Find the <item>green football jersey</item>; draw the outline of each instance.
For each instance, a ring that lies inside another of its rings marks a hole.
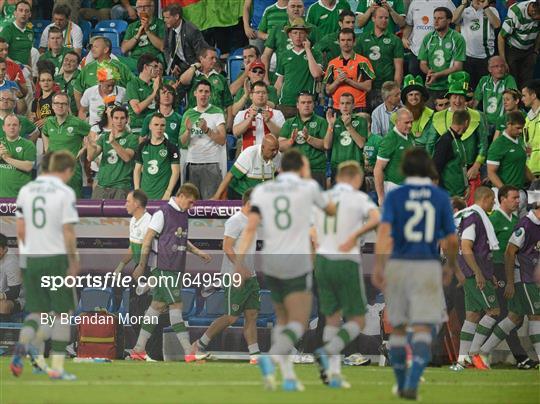
[[[288,19],[287,10],[286,12],[287,7],[281,8],[276,3],[271,5],[265,9],[257,30],[262,32],[267,33],[276,26],[280,27],[287,23]]]
[[[55,75],[58,75],[62,66],[64,58],[64,56],[69,52],[73,50],[71,49],[66,47],[62,47],[58,55],[54,56],[50,50],[48,50],[40,56],[39,60],[47,60],[51,62],[52,62],[55,67]]]
[[[52,151],[67,150],[74,156],[76,157],[82,147],[84,137],[87,136],[90,130],[90,126],[87,122],[69,114],[65,121],[61,124],[58,123],[56,116],[47,117],[42,129],[42,135],[48,138],[49,143],[48,150]],[[78,168],[80,165],[76,165]]]
[[[273,50],[277,53],[278,61],[280,57],[280,53],[286,50],[292,49],[292,41],[288,37],[284,30],[284,26],[290,22],[288,20],[284,25],[275,27],[269,32],[268,37],[265,42],[265,46]],[[319,41],[321,37],[318,30],[315,26],[311,24],[306,22],[305,25],[311,28],[308,38],[312,46],[313,46]]]
[[[405,8],[403,0],[390,0],[386,3],[392,7],[397,14],[401,15],[405,15]],[[359,0],[357,8],[357,13],[361,14],[365,13],[372,4],[377,2],[374,0]],[[396,25],[391,17],[389,17],[388,22],[387,33],[394,33],[397,29]],[[373,31],[373,22],[371,18],[363,28],[363,32]]]
[[[358,146],[345,126],[341,118],[337,118],[334,126],[332,147],[331,160],[331,165],[332,169],[336,169],[339,164],[350,159],[356,161],[363,166],[364,164],[363,149]],[[367,139],[367,123],[365,119],[359,116],[353,115],[351,120],[351,124],[358,134]]]
[[[365,161],[369,166],[373,168],[375,166],[378,152],[383,137],[377,134],[370,134],[368,137],[363,149],[364,157]]]
[[[513,214],[509,217],[497,207],[489,217],[489,219],[493,226],[499,245],[499,249],[493,251],[493,255],[492,259],[495,264],[504,264],[504,253],[513,231],[519,220],[517,215]]]
[[[162,56],[162,52],[153,45],[149,39],[146,33],[140,36],[140,38],[137,44],[130,52],[130,57],[136,59],[140,58],[143,54],[148,53],[157,56]],[[165,38],[165,25],[163,20],[154,18],[149,26],[149,31],[160,38]],[[124,36],[124,40],[128,40],[136,36],[141,24],[140,20],[137,20],[129,25]]]
[[[72,114],[77,115],[78,113],[77,105],[74,98],[74,91],[76,82],[78,77],[81,71],[77,69],[74,73],[71,79],[67,82],[63,75],[58,75],[54,77],[54,82],[60,86],[62,92],[66,92],[70,98],[70,107]]]
[[[212,70],[207,76],[199,71],[198,70],[192,80],[188,94],[188,105],[186,109],[193,108],[197,105],[193,90],[198,82],[204,80],[208,81],[211,86],[211,91],[210,104],[218,107],[224,110],[233,104],[233,98],[230,92],[229,86],[226,78],[214,70]]]
[[[76,82],[74,84],[74,90],[82,94],[83,94],[86,89],[98,84],[97,75],[98,62],[95,60],[84,66],[78,75]],[[127,66],[119,61],[114,59],[111,59],[107,62],[115,68],[120,76],[120,79],[115,83],[119,86],[127,88],[128,83],[135,77]]]
[[[416,144],[412,135],[404,136],[397,133],[395,128],[384,136],[379,146],[377,158],[388,162],[384,170],[384,180],[398,185],[402,184],[405,178],[401,171],[401,163],[403,155],[407,149],[413,148]]]
[[[101,147],[103,156],[101,160],[100,167],[97,178],[99,186],[106,188],[130,189],[133,175],[134,160],[126,162],[119,157],[117,152],[111,145],[109,141],[109,133],[103,133],[97,141],[97,145]],[[117,143],[125,149],[129,149],[136,151],[138,147],[138,137],[128,132],[124,132],[121,136],[116,138]]]
[[[149,199],[158,200],[162,198],[168,186],[172,172],[171,164],[179,164],[179,155],[178,148],[168,140],[164,139],[162,143],[154,145],[148,140],[140,144],[135,157],[135,162],[142,165],[140,188],[146,193]]]
[[[171,114],[165,117],[166,121],[165,133],[165,137],[172,143],[176,146],[179,146],[180,140],[179,141],[181,123],[182,119],[181,115],[174,111]],[[148,114],[145,118],[143,122],[141,131],[139,135],[142,136],[150,136],[149,126],[152,115]]]
[[[331,33],[323,37],[313,48],[317,50],[323,55],[323,65],[326,69],[329,61],[341,55],[338,38],[339,32],[334,32],[336,33]]]
[[[126,94],[125,98],[129,101],[133,100],[142,101],[149,97],[153,92],[153,83],[151,80],[148,84],[138,77],[136,77],[128,83],[126,90]],[[146,115],[150,114],[156,111],[156,104],[154,99],[148,107],[139,114],[136,114],[130,104],[128,104],[128,108],[130,127],[136,131],[139,132],[143,125]]]
[[[1,27],[0,28],[0,36],[5,39],[9,45],[8,54],[9,58],[19,63],[27,65],[31,65],[31,50],[33,46],[34,38],[34,32],[29,22],[23,31],[14,22]]]
[[[25,172],[16,168],[2,159],[0,159],[0,198],[15,198],[22,187],[32,179],[32,172]],[[30,141],[19,136],[15,141],[9,141],[5,138],[1,139],[0,143],[6,147],[10,156],[16,160],[25,161],[35,161],[37,156],[36,153],[36,147],[33,142]]]
[[[298,128],[298,134],[294,145],[292,145],[308,158],[313,171],[326,171],[326,155],[324,151],[315,148],[307,143],[305,137],[301,134],[305,126],[309,135],[316,138],[324,139],[328,126],[327,120],[313,113],[309,120],[303,121],[298,114],[296,116],[286,120],[280,132],[280,137],[290,139],[294,130]]]
[[[337,0],[332,9],[328,8],[320,2],[313,3],[308,9],[306,15],[306,21],[319,29],[319,35],[322,37],[331,33],[333,33],[339,30],[339,16],[343,10],[351,10],[349,3],[345,0]]]
[[[517,140],[510,139],[504,131],[491,145],[488,150],[487,157],[487,163],[490,164],[498,165],[497,175],[505,185],[512,185],[520,189],[524,188],[525,180],[525,170],[527,158],[525,142],[521,136]]]
[[[489,124],[496,124],[497,120],[504,112],[502,99],[503,93],[506,89],[517,89],[517,85],[513,76],[509,74],[495,84],[491,75],[487,75],[482,77],[474,92],[474,99],[481,103],[483,111],[486,115]]]
[[[464,62],[466,58],[465,49],[465,41],[462,35],[453,29],[449,29],[442,39],[438,33],[434,31],[426,35],[420,48],[418,56],[418,61],[427,61],[429,69],[435,72],[439,72],[448,69],[452,65],[454,61],[459,61]],[[448,89],[448,81],[447,77],[441,77],[426,87],[433,90],[444,90]]]
[[[20,135],[25,139],[29,137],[36,129],[36,125],[29,119],[23,115],[17,115],[20,125]],[[6,136],[5,137],[5,132],[3,128],[4,119],[0,117],[0,141],[5,140]]]
[[[375,72],[374,88],[381,88],[383,83],[387,81],[394,81],[395,68],[394,63],[394,59],[404,59],[404,52],[402,42],[396,35],[388,32],[377,38],[373,32],[368,30],[358,37],[356,41],[354,51],[368,58],[371,62]]]
[[[296,106],[297,97],[300,92],[308,92],[312,94],[315,92],[315,80],[311,74],[305,50],[303,50],[298,53],[292,49],[283,52],[278,59],[276,74],[284,77],[279,104],[289,106]],[[322,55],[317,50],[313,49],[312,53],[317,63],[322,65]]]

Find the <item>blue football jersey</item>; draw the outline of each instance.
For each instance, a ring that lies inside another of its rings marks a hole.
[[[387,194],[383,205],[382,222],[391,224],[392,230],[393,245],[392,258],[399,259],[438,259],[439,255],[438,241],[455,232],[455,227],[449,195],[443,190],[423,180],[409,179],[404,185],[392,191]]]

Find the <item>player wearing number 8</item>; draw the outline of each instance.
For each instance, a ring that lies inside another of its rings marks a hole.
[[[312,264],[311,253],[310,231],[313,207],[317,206],[332,216],[336,213],[335,204],[329,201],[326,195],[322,193],[317,183],[310,178],[309,161],[293,148],[285,153],[282,160],[282,173],[275,180],[262,183],[255,187],[251,197],[251,210],[248,216],[248,221],[241,239],[237,255],[236,270],[241,273],[245,272],[245,257],[254,240],[258,224],[262,222],[264,227],[265,239],[263,250],[263,269],[266,283],[271,291],[271,297],[274,304],[277,322],[272,332],[272,345],[268,355],[262,355],[258,360],[267,388],[275,389],[275,369],[274,360],[279,362],[284,380],[283,389],[296,391],[304,389],[297,379],[293,369],[291,351],[306,329],[311,309]]]
[[[420,62],[420,68],[426,75],[426,86],[430,94],[432,103],[436,98],[440,98],[448,88],[447,76],[454,72],[462,70],[463,64],[466,58],[465,51],[465,41],[462,35],[454,30],[449,28],[452,18],[452,13],[447,7],[439,7],[434,10],[434,31],[425,37],[419,51],[418,58]]]
[[[98,139],[90,139],[87,148],[87,158],[89,162],[95,159],[103,153],[97,178],[97,184],[94,188],[92,194],[92,199],[125,199],[131,186],[131,181],[134,165],[133,159],[135,151],[138,147],[138,140],[136,136],[130,133],[126,127],[128,119],[128,113],[126,109],[118,106],[113,109],[110,113],[112,124],[111,132],[102,134]]]
[[[431,330],[433,326],[440,324],[443,310],[442,288],[444,275],[445,281],[449,281],[451,271],[456,269],[457,239],[450,200],[446,192],[433,185],[431,179],[435,169],[425,150],[416,148],[406,152],[402,164],[402,169],[407,178],[404,185],[388,193],[384,202],[382,219],[377,234],[375,263],[373,277],[373,284],[384,292],[388,313],[388,317],[394,329],[389,341],[391,361],[397,381],[398,393],[403,398],[416,399],[419,380],[430,358]],[[414,332],[411,343],[413,358],[412,364],[407,370],[406,357],[406,328],[410,324]],[[447,257],[447,265],[442,271],[439,259],[439,241]]]

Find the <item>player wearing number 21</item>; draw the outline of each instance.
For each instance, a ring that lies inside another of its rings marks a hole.
[[[74,291],[64,286],[53,292],[41,285],[42,276],[76,276],[79,271],[79,258],[76,246],[75,224],[79,221],[74,190],[65,185],[75,172],[75,158],[67,151],[52,153],[48,167],[48,172],[41,175],[35,180],[27,184],[20,190],[17,200],[16,222],[18,243],[26,298],[25,310],[30,313],[25,319],[10,367],[13,374],[18,377],[23,371],[23,360],[31,345],[43,349],[44,340],[52,337],[51,346],[52,364],[50,368],[45,364],[42,355],[40,366],[52,379],[73,380],[76,377],[63,371],[64,359],[66,347],[70,340],[70,325],[60,321],[53,321],[52,329],[46,324],[41,324],[40,313],[52,313],[58,315],[71,312],[74,308]],[[37,353],[30,350],[31,355]]]
[[[426,74],[426,84],[432,101],[437,98],[441,98],[448,88],[447,78],[451,73],[462,70],[463,64],[466,58],[465,51],[465,41],[462,35],[449,27],[452,20],[452,13],[447,7],[439,7],[434,10],[434,31],[427,35],[424,39],[419,51],[418,58],[422,72]]]
[[[110,118],[112,122],[112,127],[109,134],[105,133],[96,139],[96,134],[91,131],[89,142],[87,148],[87,157],[88,161],[95,160],[102,152],[104,157],[101,159],[100,168],[97,178],[97,185],[93,188],[92,199],[125,199],[130,189],[134,165],[133,159],[135,152],[138,147],[138,139],[126,127],[128,119],[128,112],[124,107],[116,106],[110,113]]]
[[[398,393],[401,398],[416,399],[419,380],[425,367],[429,362],[431,354],[432,327],[442,322],[443,302],[443,283],[450,282],[451,274],[457,270],[457,251],[458,243],[450,200],[447,193],[433,184],[431,179],[436,169],[424,149],[415,148],[406,152],[402,162],[402,170],[406,177],[404,185],[388,193],[384,202],[382,218],[377,234],[375,263],[373,277],[373,284],[384,292],[390,324],[395,328],[389,339],[391,361],[397,381]],[[411,343],[413,359],[411,365],[407,368],[406,353],[407,338],[405,329],[409,325],[414,329]],[[439,241],[447,258],[446,266],[442,269],[439,258]]]
[[[284,153],[282,161],[282,173],[275,180],[265,182],[256,186],[251,196],[251,210],[248,216],[248,221],[241,238],[237,255],[236,272],[244,273],[248,271],[245,263],[251,245],[255,237],[258,225],[262,222],[265,234],[262,269],[265,275],[265,281],[270,290],[277,322],[272,331],[272,345],[268,355],[262,355],[259,359],[259,365],[267,388],[275,389],[275,360],[280,364],[284,390],[295,391],[303,390],[303,386],[297,379],[293,369],[291,351],[306,329],[311,311],[312,297],[312,268],[310,232],[313,208],[317,206],[331,216],[335,215],[336,207],[321,190],[317,183],[311,179],[309,161],[297,150],[291,149]]]

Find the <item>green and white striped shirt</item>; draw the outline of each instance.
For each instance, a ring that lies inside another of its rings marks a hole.
[[[509,46],[523,50],[527,50],[533,47],[537,36],[540,31],[540,21],[533,20],[529,15],[527,11],[528,5],[534,2],[534,1],[523,2],[517,3],[510,7],[506,18],[502,26],[501,33],[506,39]]]

